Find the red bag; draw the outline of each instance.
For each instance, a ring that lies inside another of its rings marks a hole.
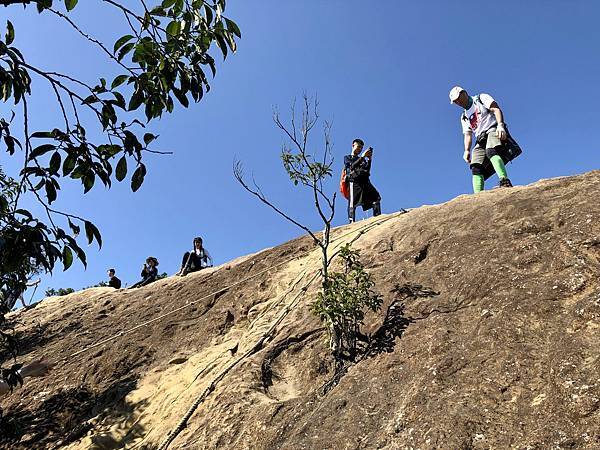
[[[345,198],[349,200],[350,194],[349,183],[346,178],[346,170],[345,167],[342,171],[341,175],[340,184],[340,191]]]

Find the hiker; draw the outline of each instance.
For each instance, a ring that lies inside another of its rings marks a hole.
[[[203,241],[201,237],[195,237],[193,240],[193,250],[184,254],[181,267],[179,271],[176,275],[184,276],[191,272],[198,271],[213,265],[213,261],[211,256],[207,250],[203,246]]]
[[[21,377],[21,380],[14,380],[13,385],[29,377],[40,377],[44,376],[48,373],[51,368],[50,364],[42,360],[38,360],[31,363],[17,370],[17,374]],[[11,388],[8,382],[0,378],[0,396],[4,395],[11,391]]]
[[[513,159],[521,153],[521,149],[508,132],[503,113],[495,100],[490,95],[483,93],[472,98],[465,89],[455,85],[449,93],[450,102],[464,109],[460,119],[464,138],[464,152],[463,159],[470,165],[474,194],[483,191],[485,179],[495,173],[499,176],[499,187],[513,187],[507,175],[505,164]],[[473,136],[475,133],[476,143],[472,153],[471,148]]]
[[[120,289],[122,285],[122,283],[120,279],[115,275],[115,268],[110,268],[107,273],[109,278],[108,287],[111,287],[115,289]]]
[[[344,157],[344,166],[346,177],[346,181],[349,185],[348,206],[348,216],[350,224],[355,221],[355,212],[357,206],[362,206],[364,212],[373,208],[373,216],[377,216],[381,214],[381,208],[380,204],[381,198],[379,193],[370,181],[370,172],[372,161],[373,150],[371,146],[361,155],[359,155],[364,146],[364,142],[358,138],[353,141],[351,154]]]
[[[144,286],[156,281],[158,274],[157,266],[159,265],[158,260],[154,257],[151,256],[146,259],[146,262],[143,266],[141,274],[142,280],[138,282],[131,286],[131,288],[135,288]]]

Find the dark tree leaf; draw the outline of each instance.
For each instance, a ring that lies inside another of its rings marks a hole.
[[[241,32],[239,28],[236,23],[229,19],[225,18],[226,26],[227,24],[227,29],[233,33],[233,34],[239,38],[241,38]]]
[[[55,149],[57,147],[53,144],[43,144],[37,147],[30,153],[29,158],[31,160],[40,156],[50,151]]]
[[[128,43],[121,48],[118,53],[117,58],[120,61],[124,58],[127,53],[128,53],[134,48],[135,44],[136,43]]]
[[[68,270],[71,265],[72,265],[73,259],[73,255],[71,250],[66,244],[63,248],[62,257],[63,265],[63,269],[64,271]]]
[[[119,76],[115,77],[111,84],[111,89],[114,89],[122,84],[129,79],[129,76],[127,75],[117,75]]]
[[[88,221],[85,221],[84,223],[86,234],[86,236],[88,240],[88,244],[92,243],[94,239],[97,241],[99,247],[103,246],[102,245],[102,241],[101,236],[98,229],[97,228],[94,224]]]
[[[74,9],[78,2],[78,0],[65,0],[65,5],[67,9],[67,11],[70,11]]]
[[[14,30],[14,28],[11,22],[7,20],[7,30],[5,40],[5,42],[7,46],[11,44],[14,40],[15,35]]]
[[[93,172],[89,172],[82,176],[84,177],[83,178],[84,192],[85,193],[89,192],[92,188],[95,182],[95,175]]]
[[[121,37],[115,42],[113,51],[116,53],[121,47],[135,37],[132,35],[125,35]]]
[[[159,136],[154,135],[150,133],[145,133],[143,137],[143,139],[146,145],[148,145],[158,137]]]
[[[139,189],[143,182],[146,174],[146,169],[144,164],[140,164],[135,171],[132,177],[131,184],[132,191],[135,192]]]
[[[66,176],[70,174],[73,170],[76,164],[77,158],[74,154],[69,154],[65,159],[63,163],[63,176]]]
[[[57,174],[60,168],[61,162],[61,157],[60,153],[57,151],[55,152],[54,152],[50,160],[49,167],[49,172],[54,175]]]
[[[68,224],[70,228],[75,236],[79,235],[80,231],[80,227],[76,225],[69,219],[68,220]]]
[[[126,177],[127,171],[127,161],[125,156],[122,156],[119,160],[116,169],[115,175],[116,179],[120,182],[121,181]]]
[[[49,205],[50,204],[57,199],[57,195],[56,190],[54,185],[50,179],[47,179],[45,183],[45,189]]]

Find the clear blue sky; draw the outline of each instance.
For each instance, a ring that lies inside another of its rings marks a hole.
[[[235,155],[242,160],[273,200],[297,218],[314,227],[320,226],[307,196],[290,185],[280,165],[279,155],[283,137],[270,120],[275,104],[285,113],[291,100],[305,91],[319,96],[321,116],[333,119],[334,153],[338,164],[357,136],[375,148],[372,181],[382,194],[383,212],[441,202],[471,191],[471,175],[461,158],[463,150],[458,108],[448,103],[448,90],[458,83],[473,93],[488,92],[499,101],[511,130],[525,152],[508,170],[514,184],[527,184],[543,178],[580,173],[600,167],[597,109],[600,102],[600,60],[598,56],[600,3],[596,1],[543,0],[490,2],[434,0],[369,2],[350,0],[255,1],[229,0],[227,14],[239,23],[243,36],[236,54],[220,65],[210,93],[198,104],[165,117],[151,127],[160,137],[159,148],[174,150],[176,155],[148,157],[149,174],[139,193],[131,194],[127,183],[115,185],[109,192],[99,185],[83,197],[80,185],[65,183],[57,206],[89,218],[100,227],[105,243],[100,253],[94,246],[87,248],[89,264],[86,272],[77,262],[67,273],[58,268],[52,277],[45,276],[35,299],[48,287],[83,287],[105,279],[105,269],[114,266],[123,282],[137,281],[141,264],[149,254],[159,258],[161,271],[174,273],[193,236],[200,235],[218,263],[286,241],[301,233],[248,195],[233,179],[231,167]],[[16,42],[30,62],[41,67],[73,73],[92,82],[116,74],[114,67],[96,50],[55,17],[13,7],[0,9],[1,18],[9,17],[16,26]],[[80,2],[73,14],[88,32],[110,42],[127,31],[121,18],[99,1]],[[46,86],[37,81],[32,106],[35,129],[56,123],[60,118]],[[339,200],[336,224],[346,223],[345,205]],[[339,179],[337,171],[329,187],[336,190]],[[6,154],[0,163],[11,168]],[[3,116],[8,105],[0,105]]]

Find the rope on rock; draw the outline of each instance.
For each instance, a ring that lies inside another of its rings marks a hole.
[[[264,343],[273,333],[277,327],[298,302],[300,298],[319,275],[320,271],[316,271],[308,281],[282,311],[279,315],[273,322],[267,331],[263,333],[254,345],[242,355],[234,360],[223,369],[200,394],[174,429],[170,431],[157,450],[166,450],[172,442],[186,426],[188,421],[199,406],[217,386],[229,372],[245,359],[251,356],[262,348]]]
[[[227,291],[231,288],[246,282],[263,274],[270,270],[286,264],[305,255],[295,256],[267,268],[254,274],[244,278],[225,287],[204,296],[196,300],[149,320],[135,326],[129,329],[122,331],[75,352],[64,358],[62,361],[78,356],[81,354],[117,339],[117,338],[128,335],[142,328],[185,309],[219,293]],[[330,241],[332,242],[345,238],[343,237],[359,232],[357,238],[371,229],[393,218],[396,215],[391,215],[382,219],[366,225],[357,230],[353,230],[343,234]],[[404,209],[399,214],[406,212]],[[313,249],[304,252],[309,253]]]

